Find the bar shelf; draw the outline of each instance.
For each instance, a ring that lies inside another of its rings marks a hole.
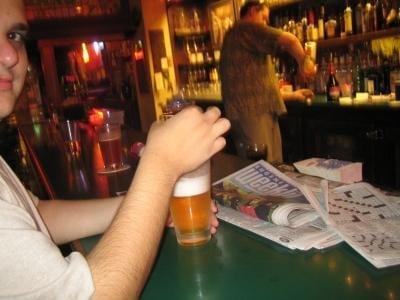
[[[372,40],[391,36],[400,35],[400,27],[396,27],[383,30],[370,32],[343,37],[332,38],[318,41],[318,48],[322,49],[325,48],[343,47],[352,44],[357,44],[365,42]]]

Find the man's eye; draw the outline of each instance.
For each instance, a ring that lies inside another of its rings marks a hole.
[[[25,42],[27,38],[27,34],[24,32],[10,32],[8,35],[8,39],[12,40],[19,43],[25,43]]]

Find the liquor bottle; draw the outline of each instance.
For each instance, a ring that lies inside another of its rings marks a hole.
[[[198,50],[196,40],[193,36],[192,41],[192,46],[191,48],[189,60],[190,64],[195,65],[197,62],[197,54]]]
[[[319,60],[319,62],[317,72],[315,79],[315,92],[318,94],[325,94],[326,92],[326,87],[327,69],[327,65],[325,57],[321,56]]]
[[[384,57],[383,58],[383,62],[381,65],[379,73],[383,75],[381,75],[382,79],[380,85],[380,93],[385,94],[385,95],[390,94],[390,76],[391,66],[390,66],[388,58]]]
[[[355,54],[356,60],[356,61],[354,65],[353,66],[353,73],[352,71],[353,79],[353,95],[355,96],[356,93],[359,93],[364,91],[363,82],[364,81],[362,69],[361,68],[360,52],[359,49],[356,56]]]
[[[397,8],[398,10],[397,1],[395,0],[389,2],[390,4],[390,9],[388,6],[388,11],[386,19],[386,26],[389,27],[393,27],[397,25],[398,23],[398,13]]]
[[[186,39],[185,44],[185,49],[187,60],[190,64],[191,62],[191,50],[190,43],[189,39]]]
[[[346,7],[344,11],[344,28],[346,35],[350,35],[353,34],[353,25],[352,14],[352,10],[348,3],[348,1],[346,1]]]
[[[320,13],[318,21],[318,37],[321,41],[322,40],[325,38],[325,10],[324,6],[321,6],[320,9]]]
[[[363,5],[361,1],[362,0],[359,0],[359,1],[355,8],[355,18],[354,16],[355,24],[355,32],[358,34],[365,32],[364,29],[364,22]]]
[[[201,30],[199,14],[196,8],[195,10],[194,8],[193,13],[193,22],[192,31],[195,32],[200,32]]]
[[[307,29],[307,41],[313,41],[314,39],[315,21],[315,17],[313,9],[310,7],[307,13],[307,24],[308,22]]]
[[[337,35],[336,34],[337,27],[341,27],[339,26],[338,25],[335,16],[335,14],[331,13],[326,23],[326,36],[329,38],[333,38]]]
[[[341,14],[339,16],[339,21],[337,29],[337,36],[341,37],[345,37],[346,36],[345,27],[345,21],[344,16],[345,15]]]
[[[366,32],[369,32],[374,31],[375,23],[375,18],[374,20],[375,15],[374,11],[375,9],[370,0],[367,0],[367,3],[365,4],[364,15],[365,28]]]
[[[375,5],[375,18],[374,16],[375,22],[375,30],[380,30],[384,28],[384,13],[385,15],[384,1],[382,0],[376,0]]]
[[[330,61],[328,67],[328,73],[329,73],[327,82],[326,86],[327,96],[327,101],[339,101],[340,93],[340,86],[338,80],[336,79],[335,72],[336,74],[335,68],[333,62],[333,56],[331,52],[330,57]]]
[[[307,30],[308,24],[307,15],[307,11],[304,9],[303,19],[302,17],[301,21],[303,32],[303,42],[304,42],[308,41],[307,36]]]
[[[28,106],[32,121],[34,123],[40,122],[44,118],[43,111],[41,94],[39,84],[38,77],[35,66],[29,64],[27,74],[25,82],[25,92],[27,99]]]

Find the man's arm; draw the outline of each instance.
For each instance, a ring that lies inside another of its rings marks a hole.
[[[300,42],[295,35],[287,32],[283,32],[277,39],[278,44],[294,58],[295,58],[298,64],[300,73],[303,77],[308,78],[315,76],[316,70],[314,63],[309,56],[307,56]]]
[[[300,42],[297,38],[297,37],[290,33],[286,32],[282,32],[282,33],[278,38],[277,40],[279,45],[286,51],[294,58],[295,58],[299,66],[301,66],[303,62],[305,57],[305,53],[303,48]]]
[[[49,231],[53,240],[57,244],[62,244],[86,237],[104,233],[111,223],[121,203],[122,197],[94,199],[76,200],[53,200],[39,201],[37,208]],[[215,234],[219,223],[215,214],[219,211],[213,202],[211,208],[211,234]],[[174,225],[170,216],[165,226],[173,227]]]
[[[229,122],[224,119],[219,119],[220,112],[216,108],[209,110],[204,114],[194,108],[187,108],[163,124],[159,123],[152,126],[147,141],[146,147],[142,156],[133,181],[112,223],[109,228],[87,258],[92,274],[95,287],[95,293],[94,298],[138,298],[146,280],[155,257],[168,212],[169,201],[173,187],[179,176],[194,169],[217,152],[222,149],[225,144],[225,139],[220,136],[229,129]]]
[[[45,223],[55,243],[60,244],[66,243],[78,239],[102,233],[109,227],[121,203],[122,197],[116,197],[112,198],[97,199],[85,200],[52,200],[40,201],[37,207],[41,216]]]

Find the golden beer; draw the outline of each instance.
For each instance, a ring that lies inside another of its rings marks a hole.
[[[210,167],[208,161],[196,170],[181,177],[176,184],[174,190],[170,205],[170,209],[175,228],[178,243],[184,246],[194,246],[203,244],[209,241],[211,237],[210,228],[211,209],[210,186]]]

